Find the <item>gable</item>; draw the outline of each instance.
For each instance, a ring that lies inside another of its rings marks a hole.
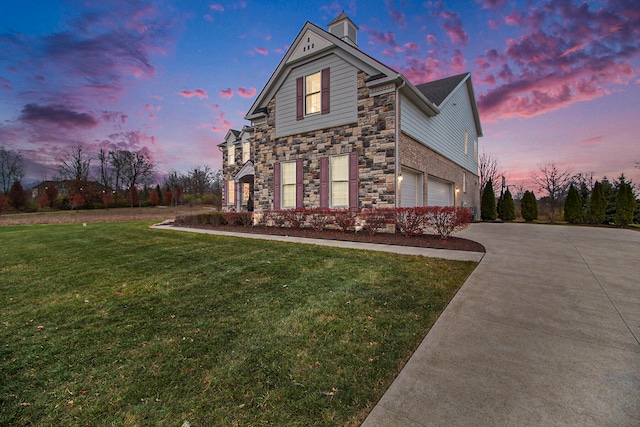
[[[266,107],[282,86],[294,68],[319,59],[330,54],[341,58],[346,62],[372,76],[379,75],[383,77],[370,84],[374,85],[386,83],[401,78],[400,74],[367,55],[355,47],[311,23],[307,22],[298,35],[265,86],[256,99],[244,119],[253,120],[264,118],[267,114]]]
[[[290,56],[287,61],[287,63],[292,63],[310,55],[315,54],[335,45],[308,28],[303,34],[296,46],[294,48]]]

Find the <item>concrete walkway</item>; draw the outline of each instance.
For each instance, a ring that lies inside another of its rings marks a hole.
[[[451,260],[479,262],[483,258],[484,253],[476,252],[414,247],[407,246],[389,245],[345,241],[321,239],[303,238],[299,237],[249,233],[242,233],[213,230],[182,227],[176,227],[168,225],[157,225],[152,227],[154,228],[217,235],[286,242],[293,243],[313,244],[317,245],[353,249],[368,250],[397,253],[408,255],[414,255],[441,258]]]
[[[439,319],[398,377],[364,422],[364,427],[391,426],[640,426],[640,233],[628,230],[525,224],[474,224],[458,235],[485,244],[487,254]]]

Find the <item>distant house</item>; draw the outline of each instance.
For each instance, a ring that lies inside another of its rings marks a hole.
[[[466,73],[415,86],[404,76],[359,50],[357,46],[358,27],[343,12],[328,25],[328,32],[307,21],[245,117],[251,124],[240,131],[230,130],[219,146],[223,154],[224,195],[223,202],[225,210],[245,210],[250,197],[256,211],[308,207],[348,208],[430,206],[467,206],[476,216],[479,212],[478,141],[482,131],[470,74]]]
[[[53,186],[58,190],[58,195],[65,197],[72,197],[75,193],[77,191],[83,194],[86,199],[92,198],[100,201],[100,195],[105,191],[111,191],[109,188],[104,186],[96,181],[87,181],[80,183],[74,180],[50,180],[48,181],[44,181],[31,189],[31,195],[33,199],[37,199],[40,196],[46,193],[47,188]]]

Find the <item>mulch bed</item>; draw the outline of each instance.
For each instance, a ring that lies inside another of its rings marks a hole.
[[[480,252],[485,252],[484,246],[477,242],[462,238],[454,237],[447,239],[442,239],[438,236],[428,234],[409,237],[404,236],[400,234],[382,233],[378,233],[371,236],[366,232],[362,231],[358,232],[347,232],[343,233],[336,230],[315,231],[309,228],[282,228],[258,226],[252,227],[234,226],[186,225],[180,224],[180,226],[243,233],[251,233],[290,236],[320,239],[325,239],[383,244],[432,248]]]

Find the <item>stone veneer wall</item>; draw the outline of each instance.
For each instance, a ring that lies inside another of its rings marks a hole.
[[[275,98],[271,100],[268,106],[268,116],[266,124],[255,125],[254,130],[255,181],[254,183],[255,211],[273,210],[273,174],[275,162],[282,162],[303,159],[304,179],[304,207],[319,207],[320,201],[319,190],[320,186],[319,161],[320,157],[349,153],[356,150],[359,154],[359,207],[395,207],[395,115],[396,95],[395,91],[370,97],[370,89],[365,86],[365,80],[369,77],[366,73],[358,71],[357,122],[346,125],[277,138],[275,136]]]
[[[426,179],[429,175],[448,181],[453,182],[455,187],[460,189],[459,193],[455,195],[455,205],[459,207],[466,203],[466,207],[472,208],[472,212],[479,213],[480,202],[479,181],[477,174],[467,170],[467,175],[466,192],[463,192],[463,173],[465,169],[416,140],[403,132],[401,134],[399,146],[400,156],[400,165],[423,173]],[[423,199],[425,203],[428,199],[426,180],[423,189]]]

